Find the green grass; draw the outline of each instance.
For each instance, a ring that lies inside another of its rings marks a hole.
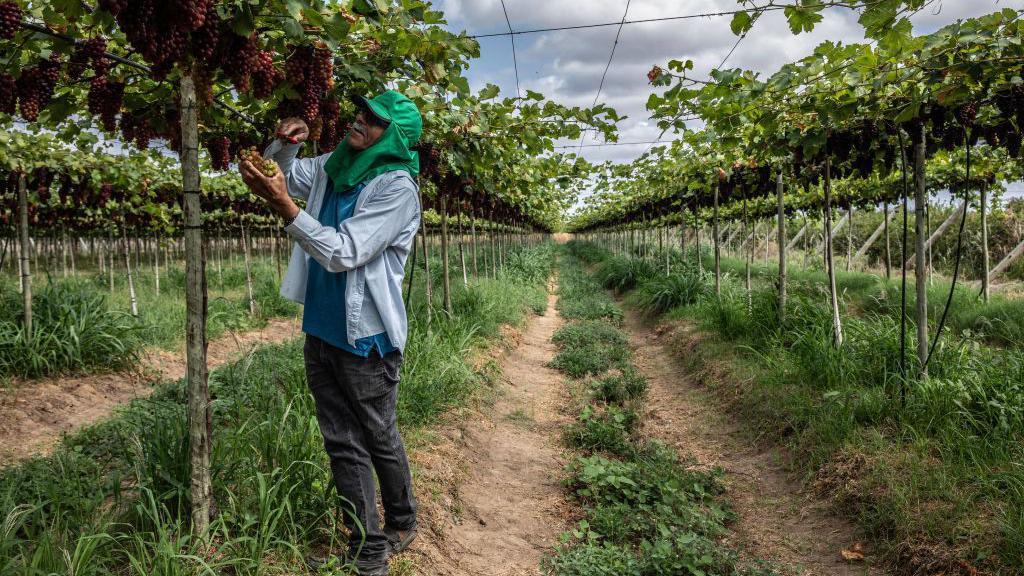
[[[563,371],[573,377],[578,378],[589,374],[598,375],[614,367],[622,367],[630,354],[626,337],[616,326],[604,320],[585,320],[567,324],[557,331],[551,340],[561,348],[551,363],[552,367]]]
[[[739,413],[752,434],[788,445],[796,468],[880,543],[890,561],[905,570],[960,570],[964,564],[1003,574],[1020,574],[1024,552],[1024,472],[1016,463],[1024,460],[1021,433],[1024,428],[1024,351],[1016,340],[1014,318],[1024,310],[1020,303],[995,300],[985,306],[967,292],[957,293],[951,313],[951,331],[945,334],[930,364],[928,380],[903,379],[900,370],[898,286],[868,274],[840,273],[845,343],[838,350],[832,343],[830,312],[821,272],[799,270],[792,272],[785,327],[778,324],[777,301],[770,271],[760,271],[749,308],[741,277],[742,261],[723,260],[725,276],[721,299],[708,292],[667,312],[667,318],[683,319],[703,329],[700,346],[684,345],[691,369],[729,400],[728,406]],[[932,318],[940,311],[948,285],[937,284],[929,289]],[[628,300],[639,305],[649,284],[660,290],[665,282],[652,276],[641,282]],[[914,375],[915,325],[908,325],[908,372]],[[691,268],[680,273],[697,279]],[[913,311],[913,284],[909,304]]]
[[[157,293],[154,272],[150,266],[132,272],[139,315],[132,317],[127,279],[122,270],[114,270],[114,288],[111,292],[109,274],[81,269],[79,276],[66,278],[36,274],[33,279],[33,337],[29,338],[23,324],[23,303],[14,281],[0,282],[0,377],[34,377],[117,368],[134,362],[137,353],[144,345],[176,350],[184,342],[186,307],[183,269],[179,266],[161,270],[161,291]],[[207,337],[214,340],[228,331],[242,331],[263,327],[269,318],[293,316],[298,313],[299,306],[279,296],[275,269],[271,260],[256,258],[252,267],[254,298],[257,304],[257,315],[250,315],[243,263],[228,261],[219,274],[211,264],[208,272],[209,287]]]
[[[49,455],[0,470],[0,576],[60,574],[100,575],[289,574],[303,573],[302,556],[314,547],[338,547],[341,530],[335,511],[341,503],[335,493],[304,372],[301,341],[262,347],[241,360],[214,371],[210,379],[213,419],[213,489],[218,512],[211,527],[215,549],[205,550],[189,528],[188,438],[183,381],[161,384],[151,397],[134,401],[112,418],[71,435]],[[429,327],[425,322],[425,300],[420,283],[412,297],[412,321],[401,385],[398,422],[407,433],[429,423],[446,410],[464,401],[488,376],[472,371],[471,352],[495,340],[503,324],[520,322],[546,293],[545,279],[536,280],[554,262],[551,247],[541,246],[520,255],[533,272],[507,268],[497,279],[474,281],[468,289],[454,287],[452,315],[435,314]]]
[[[110,309],[106,294],[87,285],[78,285],[69,282],[47,285],[33,295],[33,329],[30,336],[23,323],[23,302],[21,296],[12,290],[0,292],[0,377],[36,377],[97,367],[113,368],[125,365],[132,361],[143,340],[140,325],[127,313]]]

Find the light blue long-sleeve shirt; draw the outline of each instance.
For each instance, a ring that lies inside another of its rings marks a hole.
[[[405,263],[411,250],[420,220],[420,209],[417,183],[405,171],[391,171],[371,179],[359,196],[352,217],[346,219],[336,228],[321,224],[318,219],[328,179],[324,166],[330,155],[299,159],[295,158],[300,145],[283,144],[276,139],[263,154],[279,163],[291,196],[306,199],[308,205],[285,230],[296,242],[281,289],[281,296],[300,303],[304,302],[310,257],[329,272],[347,272],[345,299],[337,304],[345,307],[348,343],[354,346],[357,340],[378,334],[382,325],[391,343],[400,350],[404,350],[408,333],[408,324],[402,296]],[[377,313],[363,314],[373,305]]]

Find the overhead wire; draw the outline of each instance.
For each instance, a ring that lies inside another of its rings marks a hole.
[[[722,68],[739,46],[739,44],[752,29],[743,31],[732,45],[732,46],[719,63],[715,70],[722,70]],[[668,125],[657,136],[658,140],[662,139],[669,130]],[[640,153],[640,157],[648,153],[653,145],[651,145],[644,149],[644,151]],[[673,121],[673,123],[680,118],[676,117]]]
[[[517,99],[521,97],[520,82],[519,78],[515,39],[515,35],[512,28],[504,0],[501,0],[501,4],[510,35],[516,85],[516,93]]]
[[[626,25],[716,17],[733,16],[738,13],[745,13],[754,12],[759,13],[783,10],[788,6],[784,4],[774,4],[755,8],[740,9],[651,18],[610,22],[519,30],[511,30],[507,32],[500,32],[473,34],[468,34],[466,38],[479,39],[497,37],[512,35],[512,36],[551,32],[599,28]],[[848,6],[834,2],[823,2],[816,5],[803,5],[808,8],[817,7],[825,8],[834,7],[843,7],[856,8],[879,2],[881,0],[873,0],[858,5]]]
[[[553,147],[556,149],[562,149],[592,147],[623,146],[636,145],[651,145],[661,143],[666,143],[666,144],[674,142],[673,140],[656,140],[652,141],[622,142],[611,142],[588,144],[581,144],[559,145]]]
[[[598,102],[611,65],[618,45],[622,30],[624,24],[628,15],[628,11],[632,0],[627,0],[626,6],[619,26],[616,33],[607,63],[605,67],[591,108],[594,108]],[[577,149],[581,149],[587,134],[587,129],[584,129],[581,135],[580,142]]]

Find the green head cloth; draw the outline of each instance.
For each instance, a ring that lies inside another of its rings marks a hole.
[[[347,138],[339,144],[326,163],[325,170],[337,190],[346,191],[387,171],[404,170],[414,179],[419,173],[418,153],[410,149],[418,142],[422,132],[422,119],[416,104],[397,91],[389,90],[371,99],[359,98],[357,102],[369,108],[372,113],[389,123],[379,140],[365,150],[357,151],[349,146]]]

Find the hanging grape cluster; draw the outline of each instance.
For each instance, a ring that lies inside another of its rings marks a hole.
[[[333,57],[329,48],[324,45],[316,46],[300,46],[295,48],[285,63],[285,77],[296,89],[300,95],[299,114],[308,124],[312,124],[315,119],[320,115],[321,104],[326,98],[329,91],[333,89]]]
[[[153,128],[148,117],[135,114],[131,112],[126,111],[122,113],[120,124],[121,133],[124,141],[133,143],[140,149],[147,149],[150,141],[158,136],[157,132]]]
[[[17,4],[11,1],[0,2],[0,39],[4,39],[8,40],[14,37],[19,28],[22,17],[22,10]]]
[[[228,169],[231,158],[231,149],[230,151],[231,142],[229,138],[221,136],[211,138],[206,141],[205,145],[210,155],[211,165],[215,170],[224,170]]]
[[[27,121],[31,122],[36,120],[41,109],[49,103],[57,84],[61,64],[57,53],[53,53],[49,59],[43,60],[36,65],[23,70],[16,83],[16,89],[20,107],[21,116]]]
[[[88,96],[88,109],[90,113],[100,116],[101,122],[106,131],[113,132],[117,126],[117,116],[121,108],[125,86],[123,82],[113,80],[107,76],[98,76],[91,81]]]
[[[335,99],[329,99],[323,104],[322,117],[322,123],[321,132],[318,139],[318,146],[321,151],[326,152],[334,150],[340,141],[341,135],[348,130],[340,130],[345,127],[340,125],[340,120],[341,110],[340,103]]]
[[[0,73],[0,113],[3,113],[12,115],[16,113],[17,103],[17,87],[15,79],[12,75],[5,73]]]

